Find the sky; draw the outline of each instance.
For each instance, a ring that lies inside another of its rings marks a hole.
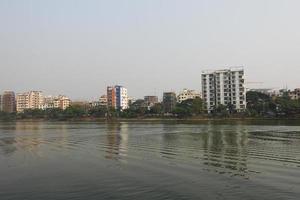
[[[155,95],[162,96],[163,91],[179,91],[185,88],[201,91],[201,74],[202,70],[221,69],[233,66],[244,66],[246,77],[247,87],[256,88],[264,87],[277,89],[285,87],[293,88],[300,87],[300,28],[299,24],[300,14],[300,0],[144,0],[0,0],[0,91],[7,90],[13,90],[17,92],[23,92],[31,90],[42,90],[46,94],[65,94],[73,99],[80,100],[95,99],[106,92],[106,86],[118,84],[125,86],[128,90],[129,96],[140,98],[146,95]]]

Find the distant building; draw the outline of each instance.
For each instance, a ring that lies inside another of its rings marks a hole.
[[[147,106],[151,107],[158,103],[158,97],[156,96],[145,96],[144,99],[145,104],[147,104]]]
[[[210,112],[220,105],[226,105],[224,106],[232,105],[236,111],[244,111],[246,108],[246,94],[245,85],[244,72],[243,68],[234,68],[230,69],[227,69],[210,72],[202,72],[202,95],[207,107],[208,112]]]
[[[123,110],[128,108],[128,97],[127,90],[125,87],[118,85],[116,86],[111,86],[107,87],[107,101],[108,107],[110,107],[116,109]]]
[[[200,98],[201,96],[199,92],[198,94],[195,90],[191,90],[185,89],[179,93],[177,97],[177,101],[180,103],[186,100],[191,99]]]
[[[29,92],[17,94],[16,101],[16,108],[17,112],[22,112],[26,109],[39,109],[41,105],[45,104],[44,103],[44,100],[43,95],[41,91],[31,91]]]
[[[300,100],[300,88],[298,88],[293,91],[289,92],[289,97],[293,100]]]
[[[107,104],[109,108],[116,108],[116,92],[115,87],[111,86],[108,86],[107,89]]]
[[[45,109],[58,108],[64,110],[70,106],[71,104],[71,100],[67,97],[63,95],[60,95],[55,97],[49,96],[45,97],[42,105],[39,106],[39,108],[45,110]]]
[[[128,97],[128,105],[129,107],[137,101],[138,100],[133,97]]]
[[[2,111],[9,113],[11,113],[16,111],[16,107],[15,94],[13,91],[5,91],[2,96]]]
[[[18,113],[22,112],[26,109],[27,109],[31,108],[29,106],[29,93],[19,93],[21,94],[17,94],[16,99],[16,110]]]
[[[107,95],[102,95],[99,99],[99,106],[107,107],[108,105]]]
[[[163,95],[163,108],[165,113],[171,113],[175,107],[177,102],[176,93],[172,92],[164,92]]]

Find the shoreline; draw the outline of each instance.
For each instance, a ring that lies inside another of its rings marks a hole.
[[[241,118],[237,117],[221,118],[171,118],[114,118],[110,119],[104,118],[94,118],[86,117],[84,118],[62,119],[22,119],[4,120],[0,120],[0,122],[104,122],[108,123],[119,122],[232,122],[239,121],[237,122],[258,121],[300,121],[300,118],[261,118],[245,117]]]

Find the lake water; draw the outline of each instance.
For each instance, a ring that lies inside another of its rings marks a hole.
[[[186,123],[148,123],[126,122],[109,124],[103,123],[32,122],[0,123],[0,200],[28,199],[33,200],[88,199],[137,199],[141,200],[168,199],[201,199],[205,200],[216,199],[240,200],[251,199],[267,200],[284,199],[300,199],[300,128],[297,124],[273,122],[263,123],[213,123],[209,122],[200,124]]]

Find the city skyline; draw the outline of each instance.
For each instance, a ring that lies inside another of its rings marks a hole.
[[[28,90],[41,90],[51,94],[67,94],[71,99],[85,100],[98,98],[98,96],[106,93],[106,86],[120,84],[129,88],[129,96],[141,98],[145,95],[155,95],[160,96],[165,91],[179,91],[184,88],[190,88],[201,92],[201,74],[203,70],[210,69],[215,70],[225,68],[229,66],[245,66],[246,82],[264,82],[261,84],[251,85],[251,88],[298,88],[300,84],[298,76],[300,72],[300,59],[298,55],[300,43],[300,31],[297,25],[300,14],[297,9],[300,5],[300,2],[294,1],[202,1],[191,0],[187,1],[90,1],[86,2],[80,1],[9,1],[5,0],[0,2],[0,23],[1,27],[0,38],[1,45],[0,50],[0,91],[13,90],[17,93]]]

